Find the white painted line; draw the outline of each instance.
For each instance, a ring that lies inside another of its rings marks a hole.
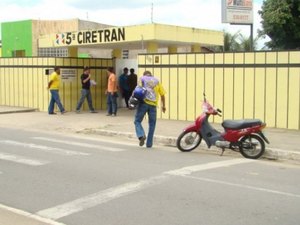
[[[22,164],[33,166],[39,166],[44,165],[50,163],[46,161],[41,161],[30,159],[15,155],[3,153],[0,153],[0,160],[3,160],[10,161]]]
[[[196,172],[223,167],[225,167],[240,164],[249,163],[255,161],[253,160],[241,158],[237,158],[239,159],[234,159],[225,161],[208,163],[207,164],[203,164],[192,166],[186,167],[179,169],[166,172],[164,173],[166,174],[178,176],[190,175],[191,173]]]
[[[24,210],[17,209],[0,204],[0,209],[3,210],[19,215],[24,217],[30,219],[44,223],[51,225],[65,225],[65,224],[51,220],[51,219],[40,217],[42,216],[35,215],[28,212],[22,211]]]
[[[293,197],[300,198],[300,195],[298,194],[296,194],[285,192],[269,189],[258,187],[247,185],[240,184],[223,181],[206,178],[197,177],[193,176],[183,176],[189,178],[190,178],[207,182],[215,183],[220,184],[226,185],[233,186],[241,188],[244,188],[253,190],[265,192],[282,195],[290,197]]]
[[[89,136],[85,136],[73,134],[67,134],[69,135],[64,137],[69,138],[71,138],[69,137],[75,138],[79,140],[84,140],[84,141],[88,140],[98,142],[102,143],[100,144],[107,143],[118,144],[124,146],[139,146],[135,143],[126,142],[122,141],[118,141],[116,138],[112,139],[110,138],[112,137],[106,137],[110,139],[107,139],[103,140],[102,138],[101,140],[98,138]],[[63,135],[60,135],[60,137],[63,137]]]
[[[87,196],[70,202],[37,212],[37,214],[47,218],[57,219],[79,212],[84,210],[107,202],[121,197],[147,188],[147,187],[155,185],[163,182],[171,178],[175,175],[187,175],[193,172],[218,168],[226,166],[231,166],[243,163],[250,162],[254,162],[254,160],[240,159],[235,159],[233,160],[224,161],[213,163],[203,164],[190,167],[186,167],[176,170],[165,172],[160,175],[137,181],[128,183],[115,187],[110,188]]]
[[[93,207],[121,197],[141,190],[154,185],[160,183],[171,176],[161,175],[159,176],[151,177],[151,178],[123,184],[122,185],[107,189],[87,196],[70,202],[47,209],[37,212],[37,216],[38,215],[48,218],[54,219],[58,219],[84,210]]]
[[[79,146],[84,147],[97,149],[102,150],[116,152],[125,151],[125,149],[109,147],[105,146],[101,146],[93,144],[84,143],[71,141],[57,140],[57,139],[42,137],[33,137],[33,139],[42,140],[52,142],[65,144],[70,145]]]
[[[9,140],[0,140],[0,144],[1,143],[9,145],[24,147],[24,148],[37,149],[47,152],[64,155],[78,155],[87,156],[91,154],[87,153],[68,150],[46,146],[34,144],[32,143],[26,143]]]

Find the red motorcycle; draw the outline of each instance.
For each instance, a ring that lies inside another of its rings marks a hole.
[[[236,151],[239,151],[245,158],[256,159],[260,158],[265,153],[265,142],[269,144],[268,140],[265,136],[262,131],[267,125],[258,119],[232,120],[224,120],[222,124],[225,132],[220,132],[213,128],[208,120],[209,120],[210,115],[217,115],[221,116],[222,111],[210,105],[206,98],[204,93],[204,101],[202,106],[203,112],[200,116],[196,118],[195,123],[184,129],[177,139],[177,147],[180,151],[187,152],[194,150],[201,142],[203,138],[209,148],[215,146],[222,149],[222,155],[226,148]]]

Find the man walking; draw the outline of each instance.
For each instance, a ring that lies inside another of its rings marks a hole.
[[[59,75],[60,77],[60,67],[56,67],[55,66],[54,71],[50,76],[50,80],[48,83],[48,89],[49,89],[51,94],[51,98],[48,109],[48,114],[51,115],[56,114],[54,111],[54,104],[56,103],[61,113],[62,114],[66,112],[60,100],[59,92],[60,80]]]
[[[80,111],[80,109],[86,97],[88,103],[89,109],[91,113],[96,113],[92,104],[92,98],[90,90],[91,83],[90,81],[91,77],[90,73],[90,69],[89,67],[85,67],[81,76],[81,81],[82,85],[81,96],[76,108],[76,112],[79,113]]]
[[[161,97],[162,111],[164,114],[166,110],[165,103],[165,93],[164,89],[158,79],[153,76],[150,71],[145,71],[140,79],[140,85],[147,89],[146,95],[144,101],[138,104],[134,122],[135,126],[136,134],[139,140],[139,145],[142,146],[144,145],[146,138],[144,130],[141,123],[146,113],[148,114],[149,126],[147,139],[146,144],[146,148],[151,148],[153,144],[153,138],[155,130],[157,117],[157,108],[159,97]]]

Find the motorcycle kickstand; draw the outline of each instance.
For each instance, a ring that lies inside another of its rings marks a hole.
[[[223,154],[225,150],[225,148],[222,148],[222,152],[221,152],[220,156],[223,156]]]

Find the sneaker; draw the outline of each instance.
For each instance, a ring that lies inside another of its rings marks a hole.
[[[139,146],[143,146],[145,142],[146,138],[144,135],[143,137],[139,137]]]
[[[113,117],[114,117],[117,115],[115,114],[110,115]]]
[[[60,113],[63,114],[64,114],[68,111],[65,110]]]
[[[58,113],[53,112],[51,113],[48,114],[50,115],[56,115]]]
[[[91,111],[89,112],[91,113],[99,113],[97,111],[93,110]]]
[[[106,116],[112,116],[112,114],[106,114]]]
[[[80,114],[80,110],[76,110],[77,115],[79,112]]]

